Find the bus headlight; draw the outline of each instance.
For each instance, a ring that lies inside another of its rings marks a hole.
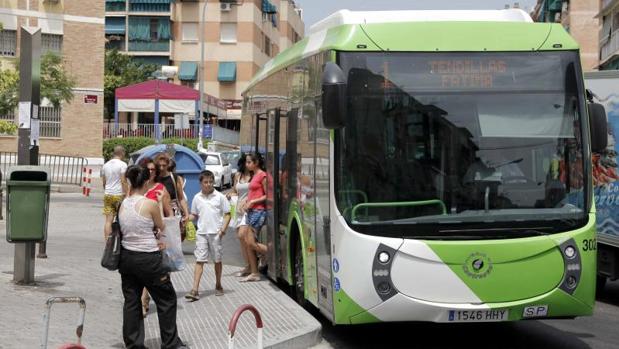
[[[384,301],[394,296],[397,292],[391,280],[391,265],[396,252],[396,250],[386,245],[380,244],[377,249],[375,255],[372,268],[372,277],[375,290],[378,296]]]
[[[573,276],[569,276],[567,279],[566,283],[567,287],[569,287],[571,289],[575,288],[577,285],[577,279]]]
[[[578,250],[575,246],[577,246],[574,239],[570,239],[559,246],[559,249],[562,253],[564,264],[564,277],[559,287],[561,289],[570,295],[573,294],[580,280],[582,266],[581,259]]]
[[[390,256],[388,252],[383,251],[378,254],[378,258],[379,262],[383,263],[384,264],[388,263],[390,259]]]

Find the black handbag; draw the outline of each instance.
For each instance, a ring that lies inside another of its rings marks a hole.
[[[119,206],[115,219],[112,224],[112,233],[108,236],[101,261],[101,266],[111,271],[117,270],[119,267],[121,248],[121,244],[122,234],[119,219],[119,213],[122,202]]]

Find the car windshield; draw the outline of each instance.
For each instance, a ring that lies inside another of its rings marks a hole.
[[[206,155],[205,161],[205,165],[220,165],[220,161],[218,156],[214,155]]]
[[[340,63],[347,75],[348,111],[345,127],[336,131],[336,165],[337,205],[349,224],[360,226],[385,225],[433,225],[433,232],[472,223],[483,224],[536,221],[552,227],[554,221],[571,222],[585,217],[583,154],[580,123],[583,104],[577,76],[580,70],[576,52],[523,53],[341,53]]]

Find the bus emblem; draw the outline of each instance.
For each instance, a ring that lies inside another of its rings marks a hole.
[[[463,269],[464,273],[470,277],[475,279],[479,279],[484,278],[490,274],[493,268],[492,262],[488,256],[482,253],[477,252],[472,254],[468,257],[463,265]]]

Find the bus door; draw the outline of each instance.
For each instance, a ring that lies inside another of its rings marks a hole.
[[[283,275],[282,265],[284,264],[282,258],[285,254],[281,253],[280,248],[281,244],[280,240],[282,233],[285,234],[285,225],[287,218],[283,211],[286,206],[282,201],[282,177],[285,171],[282,170],[282,165],[286,155],[286,144],[287,122],[286,114],[282,114],[280,108],[272,109],[267,112],[268,119],[267,123],[268,133],[268,138],[266,162],[266,167],[268,175],[267,202],[267,208],[268,232],[266,237],[266,241],[268,248],[268,254],[267,258],[268,266],[268,274],[273,280]]]

